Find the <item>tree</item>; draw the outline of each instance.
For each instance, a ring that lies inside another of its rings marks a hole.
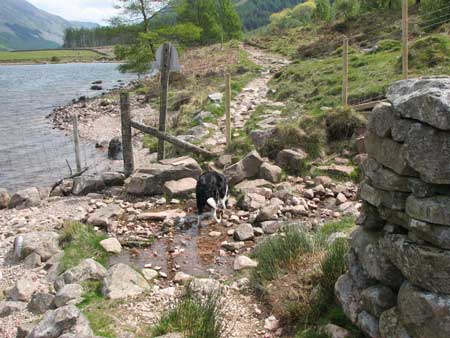
[[[167,4],[168,0],[151,1],[153,0],[115,0],[115,8],[121,10],[121,14],[117,17],[113,18],[112,21],[114,24],[126,22],[126,23],[130,23],[143,22],[144,33],[149,31],[149,21],[152,16],[163,7]]]
[[[317,19],[324,21],[330,21],[331,19],[331,5],[330,0],[316,0],[315,3],[316,3],[316,7],[314,15]]]
[[[221,42],[224,43],[224,40],[237,39],[241,38],[242,33],[241,32],[242,27],[240,18],[235,8],[234,3],[230,0],[215,0],[216,8],[216,14],[217,20],[221,28]]]
[[[359,13],[360,5],[359,0],[336,0],[334,4],[334,10],[336,17],[341,17],[345,19],[346,20],[350,19],[354,17]]]

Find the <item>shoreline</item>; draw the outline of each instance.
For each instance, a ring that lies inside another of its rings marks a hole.
[[[10,62],[0,61],[0,66],[8,66],[27,65],[51,65],[72,64],[81,64],[98,63],[119,64],[123,63],[119,60],[103,61],[94,60],[90,61],[84,61],[76,60],[78,61],[58,62],[50,62],[46,61],[40,62],[33,62],[29,61],[19,62],[14,61]]]

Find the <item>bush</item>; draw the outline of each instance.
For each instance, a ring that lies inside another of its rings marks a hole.
[[[365,118],[360,114],[350,109],[344,109],[340,108],[338,109],[327,113],[325,119],[326,123],[327,143],[338,142],[343,141],[351,139],[357,129],[364,128],[366,124]]]
[[[345,19],[346,20],[351,19],[355,17],[359,14],[360,5],[358,0],[336,0],[334,4],[334,10],[336,17]]]
[[[316,8],[314,13],[314,17],[320,20],[325,21],[330,21],[331,19],[331,7],[330,0],[316,0]]]

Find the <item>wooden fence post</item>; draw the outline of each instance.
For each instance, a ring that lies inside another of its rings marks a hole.
[[[402,3],[402,63],[403,75],[403,79],[408,79],[409,71],[409,51],[408,40],[409,36],[408,21],[408,0],[403,0]]]
[[[349,40],[346,36],[346,38],[344,38],[343,47],[343,73],[342,94],[342,104],[345,110],[348,108],[348,75],[349,61],[348,56],[349,50],[348,52],[349,46]]]
[[[81,167],[80,146],[79,136],[78,125],[78,120],[76,115],[73,115],[72,121],[73,123],[73,136],[75,149],[75,153],[76,165],[77,174],[81,172],[82,168]]]
[[[226,140],[227,146],[230,146],[231,142],[231,77],[229,71],[227,71],[225,77],[226,83],[225,88],[226,86],[225,100],[226,100],[225,104],[226,122]]]
[[[160,71],[161,75],[161,85],[160,108],[159,127],[159,131],[164,132],[166,131],[166,120],[168,101],[168,94],[169,78],[171,54],[171,44],[166,42],[163,46],[162,57],[162,62]],[[158,154],[157,159],[160,160],[164,159],[165,155],[165,147],[164,140],[160,139],[158,145]]]
[[[132,139],[131,118],[130,113],[129,92],[121,92],[120,97],[121,123],[122,139],[123,157],[124,165],[124,172],[127,177],[131,175],[134,170],[134,161],[132,143]]]

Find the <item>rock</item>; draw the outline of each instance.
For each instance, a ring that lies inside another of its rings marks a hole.
[[[217,104],[221,104],[223,99],[223,93],[222,93],[216,92],[218,93],[215,93],[208,95],[208,99],[213,103]]]
[[[122,249],[122,247],[119,241],[115,238],[107,238],[109,239],[102,240],[99,244],[109,253],[113,253],[117,254],[121,253]]]
[[[103,90],[103,87],[99,85],[93,85],[89,88],[92,90],[99,91]]]
[[[355,285],[359,289],[363,289],[367,288],[372,285],[377,284],[373,279],[372,280],[365,269],[364,269],[355,252],[351,247],[345,256],[346,265],[348,268],[349,277],[350,277]]]
[[[143,169],[139,170],[126,180],[125,185],[125,191],[130,194],[139,196],[146,195],[150,196],[163,194],[164,183],[168,181],[178,180],[189,177],[197,179],[203,171],[195,159],[187,157],[182,157],[174,159],[162,161],[159,163],[154,163]]]
[[[261,223],[261,227],[263,230],[265,234],[273,234],[278,232],[281,226],[280,222],[276,221],[267,221]]]
[[[271,316],[265,319],[264,324],[264,329],[272,332],[277,330],[280,326],[279,320],[277,320],[275,316]]]
[[[334,244],[337,240],[348,239],[348,235],[346,233],[340,232],[335,232],[333,233],[327,237],[326,241],[327,245],[332,246],[330,245]]]
[[[322,172],[334,175],[342,176],[347,177],[351,177],[355,169],[353,166],[351,166],[332,164],[334,165],[324,166],[319,166],[318,169]]]
[[[266,203],[266,199],[264,196],[254,193],[250,193],[243,195],[239,200],[237,204],[241,209],[249,211],[254,211],[263,208]]]
[[[394,289],[398,289],[403,281],[403,275],[396,266],[390,262],[391,255],[387,254],[382,242],[383,237],[383,233],[379,232],[372,232],[360,227],[355,230],[351,235],[350,243],[358,258],[365,270],[372,279],[375,279],[386,285],[391,287]]]
[[[379,323],[378,319],[367,312],[363,311],[358,315],[358,319],[357,324],[360,329],[370,337],[376,337],[374,338],[380,337],[379,328]]]
[[[415,234],[417,234],[419,238],[423,239],[428,242],[439,248],[450,250],[450,227],[437,225],[414,219],[411,219],[409,224],[408,229]]]
[[[246,256],[242,255],[235,257],[235,259],[233,265],[234,270],[236,271],[245,270],[243,269],[253,268],[257,267],[258,263],[255,261]]]
[[[359,194],[361,198],[377,208],[381,206],[390,208],[396,210],[405,210],[406,202],[409,195],[408,193],[405,193],[393,191],[387,191],[378,189],[370,185],[366,179],[360,185],[359,190]]]
[[[403,211],[393,210],[389,208],[385,207],[379,207],[378,209],[380,217],[388,223],[396,225],[399,225],[405,228],[408,228],[410,223],[410,217]]]
[[[149,289],[149,285],[143,276],[127,265],[119,263],[110,268],[107,274],[103,280],[102,294],[108,299],[118,299],[130,297],[138,295]]]
[[[53,303],[55,296],[51,294],[47,293],[35,293],[32,298],[30,302],[28,304],[28,310],[36,315],[43,314],[49,310],[54,308]]]
[[[342,193],[338,193],[337,197],[336,195],[336,201],[337,205],[343,204],[343,203],[347,202],[347,197]]]
[[[23,323],[25,324],[20,324],[17,328],[17,333],[16,338],[26,338],[31,332],[34,329],[35,325],[34,323]]]
[[[444,130],[450,130],[450,78],[419,78],[400,81],[393,84],[389,89],[387,93],[387,98],[392,103],[395,110],[404,118],[408,118],[420,121],[439,129]]]
[[[8,207],[11,208],[21,209],[35,207],[39,206],[41,202],[41,197],[37,188],[32,187],[27,189],[21,190],[12,195],[11,199],[10,199]]]
[[[19,312],[25,310],[27,306],[27,302],[15,301],[1,301],[0,304],[0,318],[6,317],[16,312]]]
[[[37,291],[39,284],[33,280],[25,278],[20,278],[16,283],[14,287],[7,292],[7,296],[9,300],[16,301],[22,301],[26,302],[30,301],[33,294]]]
[[[279,217],[278,216],[279,207],[280,206],[271,204],[262,208],[258,214],[257,219],[256,217],[256,222],[260,223],[261,222],[275,220]]]
[[[356,222],[359,225],[371,230],[381,230],[386,224],[385,220],[381,217],[377,208],[366,202],[363,202],[362,207],[362,211]]]
[[[255,130],[251,130],[249,134],[250,138],[257,149],[261,149],[272,140],[276,133],[276,128],[272,127],[274,128],[266,128],[262,130],[260,129]]]
[[[214,117],[212,113],[208,111],[200,111],[200,112],[196,114],[193,118],[193,121],[198,122],[204,122],[202,121],[206,120],[210,119]]]
[[[54,299],[54,303],[57,308],[70,304],[76,305],[82,301],[83,289],[81,285],[77,284],[66,284],[57,292],[55,297]]]
[[[147,281],[151,281],[157,278],[159,274],[156,270],[148,268],[145,268],[141,270],[141,272],[144,277]]]
[[[161,336],[155,337],[158,338],[184,338],[184,336],[182,334],[178,333],[171,333]]]
[[[164,194],[168,194],[169,198],[180,197],[186,197],[195,191],[197,183],[196,179],[189,177],[178,180],[174,180],[170,181],[164,183],[163,190]]]
[[[389,288],[383,285],[374,285],[364,290],[361,294],[364,309],[372,315],[376,317],[380,317],[383,312],[395,306],[396,304],[396,294]]]
[[[440,338],[446,338],[450,336],[450,297],[446,295],[431,293],[418,288],[405,281],[399,292],[398,299],[398,306],[399,318],[401,323],[409,334],[413,337]]]
[[[54,255],[59,252],[59,235],[54,232],[33,232],[23,234],[16,237],[14,250],[18,258],[22,259],[28,256],[33,253],[39,255],[44,262]]]
[[[114,219],[121,217],[125,212],[119,205],[115,204],[110,204],[106,206],[96,210],[93,214],[90,215],[87,222],[92,225],[102,227],[109,227],[113,223]]]
[[[408,141],[406,144],[406,157],[410,166],[419,173],[422,180],[429,183],[442,184],[450,184],[450,166],[448,165],[450,153],[450,132],[439,131],[431,127],[416,122],[411,128],[408,134]],[[450,123],[450,112],[448,117]]]
[[[246,179],[253,178],[257,176],[263,161],[258,152],[257,151],[253,151],[248,154],[240,161],[228,167],[224,170],[224,174],[229,180],[229,184],[234,185]]]
[[[79,309],[73,305],[69,305],[50,311],[45,314],[43,318],[26,338],[56,338],[61,336],[65,333],[71,333],[80,338],[85,336],[92,337],[93,333],[89,326],[89,322]]]
[[[221,246],[225,249],[232,252],[237,252],[241,249],[245,247],[245,243],[243,242],[226,242],[226,241],[222,243]]]
[[[105,184],[101,176],[89,175],[85,175],[78,177],[74,178],[73,182],[74,182],[72,193],[77,196],[84,196],[90,193],[95,193],[101,191],[105,188]]]
[[[24,263],[24,267],[27,269],[33,269],[41,265],[42,263],[42,261],[41,256],[34,252],[33,252],[25,258]]]
[[[394,265],[400,270],[407,280],[427,290],[439,293],[450,294],[450,252],[437,249],[433,247],[423,245],[419,245],[411,241],[404,235],[386,235],[384,239],[384,250]]]
[[[343,328],[336,325],[330,323],[324,326],[323,330],[326,335],[331,338],[350,338],[352,337],[351,333],[347,330]]]
[[[403,143],[407,141],[408,137],[408,134],[412,126],[417,121],[411,120],[401,119],[397,119],[394,123],[391,131],[393,140],[397,142]]]
[[[221,289],[220,282],[214,279],[206,278],[195,278],[197,279],[193,279],[189,285],[190,290],[195,294],[197,295],[206,296],[210,296],[218,293]]]
[[[138,214],[137,218],[140,220],[163,221],[174,219],[180,217],[184,217],[187,215],[186,214],[183,210],[179,209],[173,209],[171,210],[166,210],[158,212],[149,212]]]
[[[268,181],[264,179],[256,179],[254,180],[245,180],[238,184],[234,187],[238,192],[247,193],[254,193],[256,192],[258,188],[262,188],[266,187],[270,188],[274,186]]]
[[[406,147],[404,144],[398,143],[388,138],[382,138],[371,132],[367,132],[365,139],[365,144],[368,155],[379,163],[400,175],[411,176],[417,176],[417,173],[408,165]]]
[[[235,240],[240,241],[244,241],[251,240],[254,238],[254,234],[253,227],[249,224],[245,223],[240,225],[235,229],[234,236]]]
[[[121,160],[123,159],[123,155],[122,142],[120,137],[114,137],[114,138],[110,140],[108,148],[108,159],[113,160]]]
[[[383,102],[377,104],[369,115],[368,123],[367,125],[368,129],[376,134],[382,138],[391,136],[391,130],[396,120],[399,119],[394,110],[391,103]]]
[[[397,308],[394,307],[389,310],[385,311],[380,317],[379,322],[379,326],[381,337],[386,338],[412,338],[407,332],[401,323],[399,319]]]
[[[125,175],[121,173],[115,172],[105,172],[101,174],[102,181],[103,180],[105,184],[105,185],[109,187],[114,186],[121,186],[124,184],[125,180]]]
[[[260,168],[259,175],[261,178],[273,183],[279,183],[281,180],[282,173],[282,169],[279,167],[266,162],[262,164]]]
[[[342,203],[342,204],[338,206],[338,210],[345,216],[351,216],[356,218],[359,217],[360,212],[359,211],[361,207],[361,203],[360,202],[356,202],[348,201],[349,202]]]
[[[450,226],[450,196],[438,196],[427,198],[421,199],[411,195],[407,200],[406,205],[406,212],[410,217],[427,222],[435,224]]]
[[[375,160],[371,158],[369,158],[361,164],[361,168],[365,176],[370,179],[371,185],[379,189],[390,191],[407,192],[411,192],[410,183],[410,178],[405,176],[401,176],[397,174],[393,171],[384,167]]]
[[[362,311],[362,305],[360,301],[360,289],[356,285],[349,274],[347,273],[339,277],[335,285],[335,292],[336,296],[343,308],[344,312],[349,319],[354,323],[356,323],[358,318],[359,313]]]
[[[10,202],[10,196],[7,191],[8,190],[4,189],[0,188],[0,209],[4,209],[8,207]]]
[[[55,289],[58,290],[62,288],[66,284],[79,284],[84,281],[91,280],[101,280],[107,275],[107,270],[100,264],[94,260],[90,258],[84,260],[77,266],[66,271],[60,276],[59,276],[55,282]]]
[[[177,272],[174,277],[173,281],[178,284],[187,285],[188,283],[194,279],[194,277],[190,275],[183,272]]]
[[[308,155],[307,153],[300,149],[293,150],[291,149],[284,149],[278,153],[276,161],[277,165],[286,170],[290,171],[294,171],[298,173],[302,171],[305,168]]]

